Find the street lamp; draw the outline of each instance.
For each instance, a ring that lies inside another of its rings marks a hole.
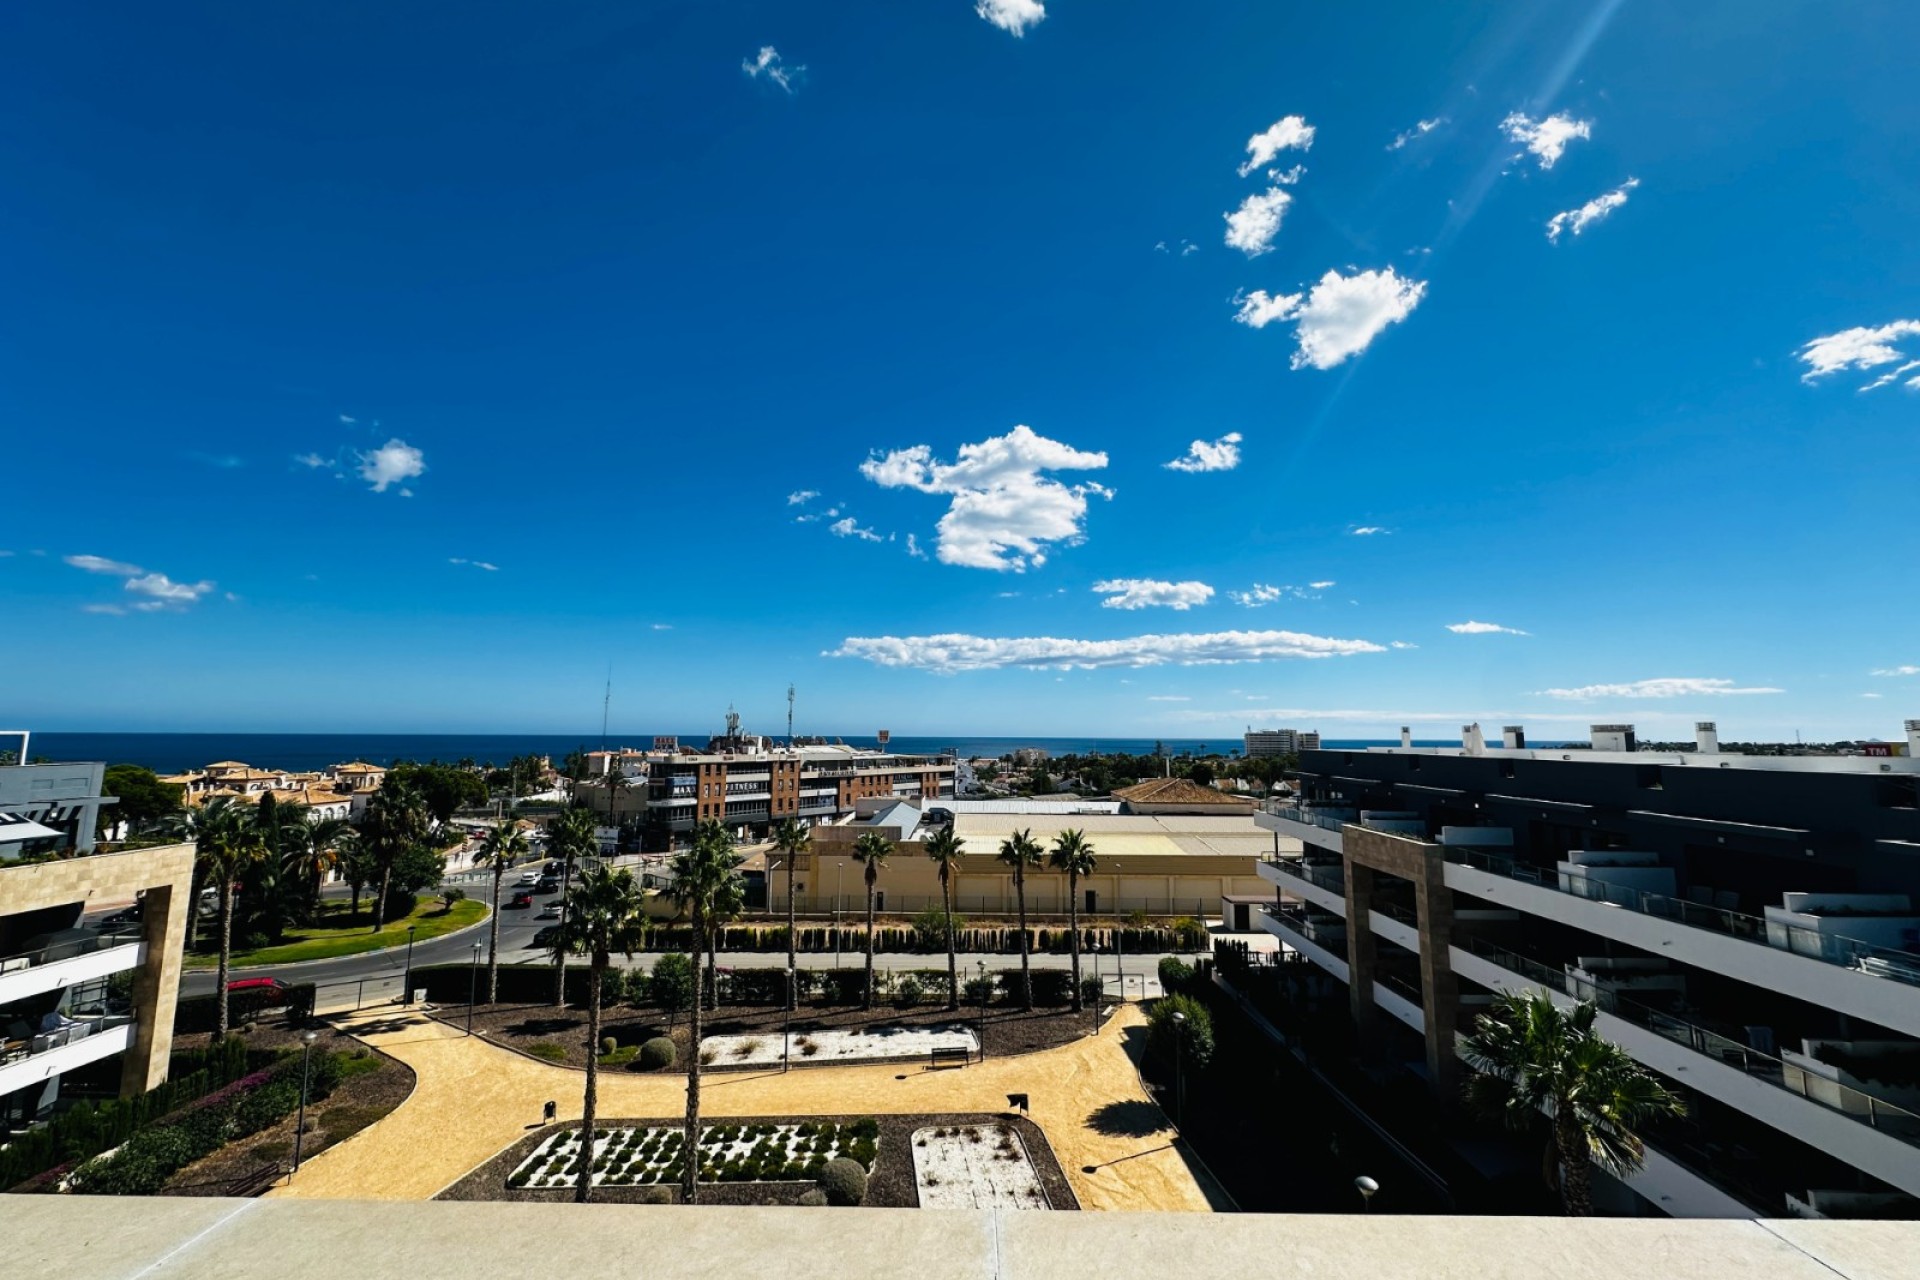
[[[412,1004],[411,971],[411,956],[417,925],[409,924],[407,928],[407,948],[405,966],[405,974],[402,1003],[408,1005]]]
[[[841,962],[841,940],[840,917],[844,862],[836,861],[836,889],[834,909],[835,966],[839,969]]]
[[[316,1042],[318,1033],[314,1029],[302,1033],[303,1051],[302,1083],[296,1130],[293,1168],[289,1175],[289,1183],[301,1164],[304,1130],[304,1115],[308,1094],[310,1057],[312,1046]]]
[[[472,945],[472,961],[470,967],[470,991],[468,1007],[466,1035],[472,1036],[472,1029],[474,1005],[477,998],[477,975],[482,948],[481,944],[477,942]]]
[[[791,1029],[792,1012],[795,1002],[795,971],[790,967],[786,972],[787,982],[783,1036],[782,1064],[784,1073],[790,1069],[790,1057],[792,1044]]]
[[[1175,1028],[1176,1046],[1175,1054],[1176,1072],[1176,1129],[1183,1123],[1184,1099],[1184,1075],[1183,1066],[1184,1028],[1187,1018],[1183,1012],[1177,1009],[1171,1013],[1171,1020]]]
[[[987,980],[985,961],[978,961],[979,981],[977,987],[979,998],[979,1035],[981,1059],[984,1063],[986,1056],[986,1037],[985,1033],[986,1011],[990,990]]]
[[[1370,1211],[1371,1198],[1379,1189],[1379,1185],[1371,1176],[1362,1175],[1355,1178],[1354,1183],[1355,1188],[1362,1196],[1364,1209]]]

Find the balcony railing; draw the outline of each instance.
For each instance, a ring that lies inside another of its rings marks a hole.
[[[19,1038],[0,1039],[0,1065],[9,1065],[77,1042],[111,1029],[130,1025],[135,1020],[129,1014],[109,1014],[102,1016],[72,1020],[55,1029],[30,1033]]]
[[[1335,894],[1344,896],[1344,871],[1337,866],[1309,864],[1297,857],[1269,857],[1261,859],[1269,866]]]
[[[1318,923],[1301,910],[1288,907],[1264,906],[1262,911],[1288,928],[1343,958],[1346,953],[1345,924],[1336,922]]]
[[[1769,922],[1762,918],[1608,882],[1575,869],[1541,868],[1480,850],[1447,845],[1445,856],[1450,862],[1587,899],[1769,947]],[[1790,947],[1776,948],[1874,976],[1920,986],[1920,955],[1839,935],[1771,921],[1775,933],[1783,931]]]
[[[1279,801],[1268,801],[1263,803],[1262,810],[1270,815],[1339,832],[1344,826],[1357,822],[1357,814],[1353,811],[1339,811],[1326,813],[1291,802]]]
[[[1576,990],[1565,972],[1500,946],[1470,938],[1463,949],[1530,982],[1575,998],[1592,998],[1605,1012],[1682,1045],[1731,1068],[1846,1115],[1911,1145],[1920,1146],[1920,1115],[1829,1078],[1820,1080],[1840,1106],[1808,1089],[1808,1073],[1796,1068],[1791,1074],[1780,1059],[1677,1016],[1630,999],[1604,988]]]
[[[116,947],[139,944],[144,935],[140,924],[112,927],[92,934],[55,943],[30,951],[0,956],[0,974],[12,973]]]

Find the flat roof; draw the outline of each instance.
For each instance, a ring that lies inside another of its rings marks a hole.
[[[1461,747],[1393,747],[1352,749],[1322,748],[1317,752],[1303,754],[1303,767],[1309,755],[1327,757],[1351,754],[1357,757],[1412,756],[1567,762],[1645,766],[1653,765],[1710,769],[1737,769],[1778,772],[1864,774],[1920,774],[1920,759],[1906,756],[1765,756],[1726,751],[1712,753],[1641,750],[1630,752],[1598,751],[1580,747],[1510,748],[1490,746],[1476,753]]]
[[[1255,826],[1251,816],[1104,814],[1014,814],[969,812],[955,814],[954,830],[971,852],[996,851],[1000,842],[1017,831],[1029,830],[1045,845],[1055,833],[1070,828],[1082,830],[1093,844],[1096,859],[1118,856],[1164,856],[1177,855],[1259,857],[1272,850],[1273,835]]]

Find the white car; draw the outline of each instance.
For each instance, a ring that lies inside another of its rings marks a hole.
[[[529,872],[521,876],[515,883],[515,888],[533,888],[538,884],[540,877],[535,873]]]

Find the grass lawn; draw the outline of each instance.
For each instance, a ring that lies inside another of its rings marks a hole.
[[[234,967],[271,965],[340,957],[406,945],[408,924],[416,926],[415,942],[422,942],[480,922],[487,916],[486,903],[472,899],[457,901],[449,912],[438,898],[420,898],[410,916],[387,923],[376,933],[371,931],[371,916],[365,912],[350,916],[347,904],[325,903],[320,923],[287,932],[283,943],[253,951],[233,951],[230,962]],[[187,968],[214,968],[217,964],[217,952],[190,952],[185,959]]]

